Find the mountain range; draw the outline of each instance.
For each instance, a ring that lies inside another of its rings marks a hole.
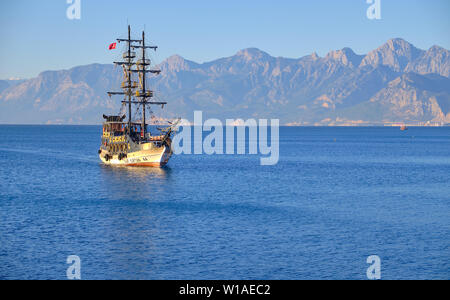
[[[421,50],[402,39],[393,39],[365,55],[359,55],[349,48],[333,51],[322,57],[314,53],[297,59],[274,57],[256,48],[244,49],[233,56],[199,64],[177,55],[170,57],[157,66],[162,71],[160,75],[151,79],[149,85],[155,92],[156,100],[169,102],[163,110],[155,107],[153,112],[166,118],[181,117],[192,120],[194,110],[202,110],[206,118],[230,119],[267,118],[278,118],[283,125],[371,125],[391,123],[424,124],[429,123],[450,124],[450,58],[448,50],[436,45],[427,50]],[[121,81],[122,71],[112,65],[93,64],[60,71],[46,71],[29,80],[0,80],[0,124],[99,124],[103,114],[118,114],[121,108],[120,98],[109,98],[105,92],[117,90]]]

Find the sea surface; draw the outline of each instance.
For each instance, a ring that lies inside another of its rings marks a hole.
[[[450,279],[450,128],[411,128],[404,133],[397,128],[280,128],[280,162],[274,166],[260,166],[260,156],[240,155],[175,155],[165,169],[114,168],[101,165],[97,156],[102,128],[98,126],[0,126],[0,279],[66,279],[67,257],[72,254],[81,257],[81,279],[366,279],[367,257],[373,255],[381,257],[382,279]]]

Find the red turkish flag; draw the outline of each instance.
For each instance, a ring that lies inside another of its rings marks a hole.
[[[109,50],[111,50],[116,49],[117,43],[113,43],[109,46]]]

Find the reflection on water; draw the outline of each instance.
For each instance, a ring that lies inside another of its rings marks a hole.
[[[101,221],[96,231],[101,233],[101,242],[97,242],[100,248],[109,250],[105,254],[114,261],[114,266],[109,269],[109,276],[120,277],[125,273],[128,279],[137,279],[145,277],[152,278],[154,269],[153,260],[158,258],[159,249],[154,237],[161,236],[160,222],[154,214],[154,208],[151,203],[162,201],[165,191],[164,187],[170,177],[171,169],[167,168],[145,168],[109,166],[98,164],[101,176],[100,181],[102,193],[108,195],[103,200],[103,209],[99,218]],[[130,253],[135,253],[135,259],[130,260]],[[96,257],[101,261],[103,257]]]
[[[163,201],[172,170],[168,167],[162,168],[149,168],[109,166],[98,164],[102,178],[101,183],[102,192],[107,194],[106,209],[102,218],[104,224],[102,233],[105,243],[101,247],[109,249],[108,255],[114,258],[114,267],[110,271],[119,273],[110,275],[114,277],[119,277],[126,273],[128,279],[138,279],[144,276],[151,278],[154,270],[153,259],[157,258],[159,250],[154,238],[161,235],[159,221],[155,218],[153,209],[149,203]],[[130,260],[129,253],[136,253],[135,260]]]
[[[128,177],[134,180],[145,181],[151,178],[155,178],[162,179],[167,178],[171,170],[170,167],[160,168],[152,168],[136,167],[118,166],[114,166],[114,167],[101,164],[102,173],[114,176],[119,176],[121,180],[125,177]]]
[[[100,164],[100,168],[102,179],[101,183],[103,188],[113,195],[118,199],[145,200],[153,200],[157,198],[157,194],[162,193],[170,178],[171,170],[169,167],[161,168],[149,168],[123,167],[113,167]]]

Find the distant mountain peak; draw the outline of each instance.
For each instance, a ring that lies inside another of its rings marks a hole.
[[[185,59],[181,56],[177,54],[171,56],[166,59],[167,63],[171,64],[175,64],[184,63],[185,61]]]
[[[241,50],[235,55],[237,56],[245,59],[249,61],[252,60],[256,60],[266,58],[270,58],[271,56],[267,53],[257,48],[248,48],[246,49]]]
[[[316,60],[320,59],[320,56],[315,52],[313,52],[310,56],[311,59]]]
[[[326,55],[325,59],[330,59],[338,61],[347,66],[349,66],[358,67],[360,64],[364,56],[360,55],[358,55],[350,48],[347,47],[340,50],[331,51]]]
[[[368,53],[366,57],[362,60],[361,66],[371,65],[376,66],[382,65],[387,66],[398,72],[404,71],[410,62],[416,59],[424,53],[424,51],[418,49],[408,42],[403,39],[399,38],[395,38],[389,40],[382,46]]]
[[[424,74],[434,73],[439,74],[445,77],[450,77],[450,51],[444,48],[435,45],[425,52],[423,51],[420,56],[416,59],[410,62],[405,70],[407,72],[413,72],[417,73]]]
[[[433,45],[428,51],[430,53],[448,53],[450,52],[446,49],[442,47],[437,45]]]
[[[401,38],[394,38],[389,40],[381,47],[386,46],[390,47],[393,50],[401,48],[407,48],[414,47],[412,44]]]
[[[179,55],[172,55],[163,62],[160,66],[163,71],[168,70],[168,71],[177,72],[183,70],[188,70],[192,67],[191,66],[193,63],[187,60],[181,56]]]

